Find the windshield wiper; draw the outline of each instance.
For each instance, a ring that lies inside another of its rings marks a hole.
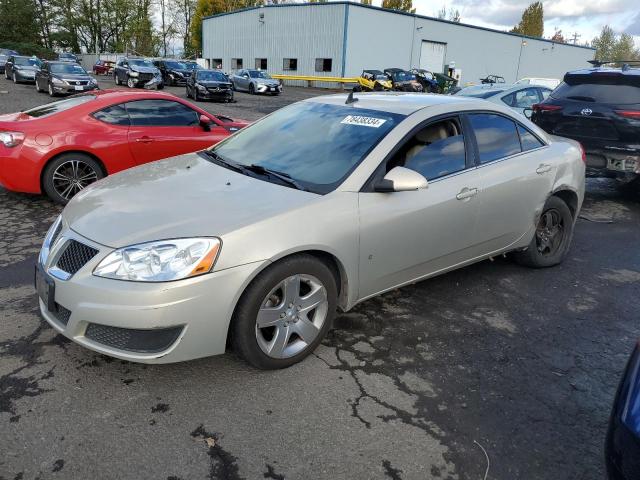
[[[242,166],[247,170],[254,172],[254,173],[270,175],[278,179],[283,182],[288,184],[299,190],[304,191],[308,190],[295,180],[289,175],[285,173],[270,169],[260,165],[254,164]]]
[[[245,167],[225,159],[218,154],[211,150],[203,150],[202,153],[208,156],[216,163],[220,165],[236,171],[241,173],[245,173]]]

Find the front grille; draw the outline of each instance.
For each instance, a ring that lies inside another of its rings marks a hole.
[[[66,80],[71,86],[80,85],[85,86],[89,84],[90,83],[86,80]]]
[[[66,326],[70,318],[72,312],[61,305],[57,303],[56,302],[55,307],[56,307],[54,312],[53,313],[56,318],[62,325]]]
[[[177,339],[182,331],[183,327],[175,327],[159,329],[129,329],[90,323],[85,332],[85,337],[97,343],[113,348],[132,352],[145,353],[152,353],[164,351],[170,347]]]
[[[139,73],[138,80],[142,82],[146,83],[153,79],[154,77],[155,76],[151,73]]]
[[[211,87],[206,89],[211,93],[225,93],[229,91],[231,89],[227,87]]]
[[[65,245],[63,253],[58,260],[56,265],[59,269],[72,275],[76,273],[98,253],[98,250],[72,239]]]

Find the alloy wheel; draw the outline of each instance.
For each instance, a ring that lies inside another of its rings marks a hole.
[[[53,189],[64,199],[68,200],[84,188],[98,179],[98,173],[88,164],[80,160],[70,160],[60,164],[54,171],[52,178]]]
[[[293,357],[314,342],[321,330],[327,318],[329,305],[326,288],[315,276],[304,274],[296,274],[288,277],[281,282],[265,297],[258,312],[255,331],[257,342],[263,353],[272,358],[281,359]]]
[[[54,92],[51,84],[49,84],[48,87],[48,92],[51,97],[55,96],[54,95]]]
[[[554,256],[562,246],[565,234],[564,221],[558,210],[552,208],[544,212],[539,220],[536,232],[536,243],[538,251],[545,256]]]
[[[13,82],[17,84],[18,83],[17,76],[15,72],[13,72]]]
[[[128,77],[127,82],[127,86],[130,88],[135,88],[136,84],[135,80],[131,77]]]

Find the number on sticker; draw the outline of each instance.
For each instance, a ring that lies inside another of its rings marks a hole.
[[[373,117],[369,117],[356,115],[349,115],[341,121],[341,124],[354,125],[365,126],[367,127],[378,128],[386,122],[386,120]]]

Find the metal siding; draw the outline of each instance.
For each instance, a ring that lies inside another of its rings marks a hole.
[[[269,74],[291,74],[321,76],[342,76],[342,50],[344,33],[346,4],[328,5],[292,6],[256,9],[205,19],[203,23],[203,57],[208,59],[223,58],[223,70],[231,73],[231,58],[243,58],[243,68],[255,68],[255,58],[267,58]],[[315,72],[315,58],[332,58],[332,72]],[[297,71],[283,71],[283,58],[294,58],[298,60]],[[264,14],[264,24],[259,21],[259,13]],[[306,82],[295,82],[301,84]]]

